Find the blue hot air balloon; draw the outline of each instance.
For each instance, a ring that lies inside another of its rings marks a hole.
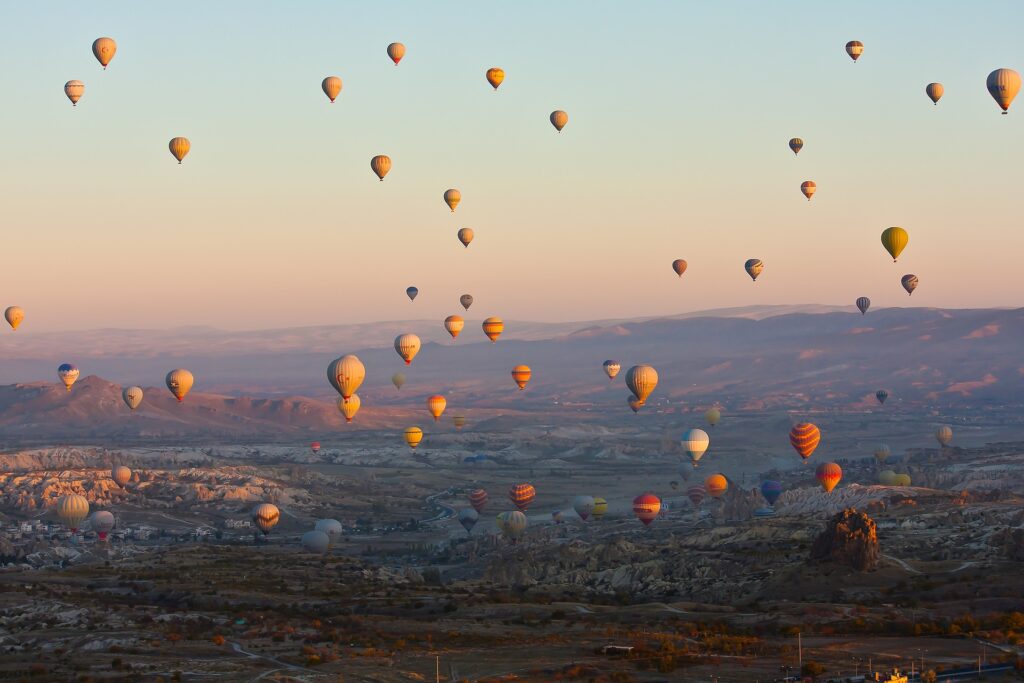
[[[782,493],[782,486],[780,482],[772,480],[766,480],[761,485],[760,490],[763,496],[770,505],[773,505]]]
[[[406,293],[411,302],[415,299],[419,292],[418,288],[414,286],[411,286],[406,289]]]

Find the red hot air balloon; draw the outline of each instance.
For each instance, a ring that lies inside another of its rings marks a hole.
[[[477,489],[469,494],[469,500],[470,504],[478,513],[482,511],[486,505],[488,500],[488,494],[486,490],[482,489]]]
[[[652,521],[658,516],[661,508],[661,500],[653,494],[649,493],[645,493],[637,497],[633,500],[633,510],[635,515],[645,526],[649,526]]]

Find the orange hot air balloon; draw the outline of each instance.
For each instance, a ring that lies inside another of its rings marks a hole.
[[[707,494],[715,498],[719,498],[727,492],[728,488],[728,481],[724,475],[717,473],[706,478],[704,482],[704,488]]]
[[[473,240],[475,235],[474,231],[470,228],[463,228],[458,231],[457,236],[460,242],[467,248]]]
[[[461,200],[461,194],[459,190],[454,188],[452,188],[445,191],[443,197],[445,202],[453,213],[456,209]]]
[[[677,259],[672,262],[672,267],[675,273],[680,277],[684,274],[688,266],[687,261],[683,259]]]
[[[370,164],[372,170],[378,177],[381,182],[391,169],[392,163],[390,157],[383,155],[377,155],[372,158]]]
[[[504,329],[504,325],[502,319],[498,317],[493,316],[485,319],[482,324],[482,328],[486,336],[494,343],[502,333]]]
[[[183,159],[190,151],[190,141],[184,137],[176,137],[171,139],[168,145],[170,151],[179,164],[181,164]]]
[[[444,396],[440,395],[431,395],[426,402],[428,412],[432,415],[435,422],[439,421],[440,417],[446,409],[446,400]]]
[[[800,187],[801,191],[806,197],[809,202],[816,191],[816,182],[807,180],[803,182]]]
[[[461,316],[455,315],[449,315],[444,322],[444,327],[453,339],[456,339],[464,327],[464,320]]]
[[[404,44],[397,42],[395,42],[388,45],[387,49],[387,53],[389,57],[394,63],[397,66],[404,56],[406,51]]]
[[[92,45],[93,54],[105,70],[110,62],[113,58],[116,52],[117,48],[116,42],[112,38],[106,37],[102,37],[95,40]]]
[[[322,89],[329,99],[332,104],[341,92],[343,86],[342,79],[336,76],[328,76],[322,80]]]
[[[797,423],[791,430],[789,436],[790,441],[793,447],[804,461],[811,456],[819,444],[821,436],[820,431],[817,426],[811,423]]]
[[[489,496],[486,490],[482,489],[476,489],[469,494],[469,501],[474,510],[481,513],[488,501]]]
[[[500,68],[492,67],[486,71],[486,78],[488,82],[494,89],[496,91],[503,81],[505,77],[505,72]]]
[[[626,374],[625,381],[627,386],[633,394],[638,400],[640,405],[644,405],[647,399],[657,386],[658,380],[658,372],[650,365],[643,364],[630,367]]]
[[[926,87],[926,94],[936,106],[944,93],[944,86],[940,83],[934,82],[928,84]]]
[[[509,497],[511,501],[517,508],[520,512],[525,512],[536,496],[536,492],[534,486],[528,483],[521,483],[513,486],[509,492]]]
[[[633,501],[633,510],[635,515],[645,526],[649,526],[657,517],[661,508],[661,500],[653,494],[646,493],[636,497]]]
[[[842,469],[837,463],[831,462],[821,463],[816,469],[815,474],[816,478],[826,493],[830,493],[840,481],[842,477]]]
[[[555,110],[550,114],[549,119],[551,123],[556,129],[560,133],[568,122],[568,114],[562,110]]]
[[[523,390],[529,381],[532,375],[532,372],[529,366],[520,364],[514,367],[511,372],[512,377],[519,388],[519,390]]]

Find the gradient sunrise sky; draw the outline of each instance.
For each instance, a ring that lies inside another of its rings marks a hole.
[[[0,306],[19,304],[28,312],[23,330],[201,325],[246,329],[444,316],[459,311],[458,295],[472,292],[477,301],[467,318],[567,320],[665,314],[718,307],[781,303],[849,304],[864,294],[877,306],[1019,306],[1018,261],[1024,249],[1019,204],[1024,100],[1003,117],[985,90],[985,77],[997,67],[1024,69],[1024,4],[1017,2],[719,2],[387,2],[112,2],[18,3],[4,11],[6,63],[3,79],[7,136],[2,168],[5,251]],[[892,224],[909,229],[911,244],[895,266],[880,246],[879,233]],[[99,35],[117,39],[118,53],[105,73],[90,52]],[[166,142],[178,134],[190,138],[193,150],[180,167],[169,154]],[[342,76],[345,90],[332,106],[319,88],[325,75]],[[394,169],[381,184],[368,167],[374,154],[391,155]],[[67,79],[84,80],[86,93],[75,109],[62,93]],[[767,267],[756,285],[742,272],[745,259],[762,258]],[[507,80],[495,94],[483,77],[488,66],[504,67]],[[447,187],[459,187],[464,199],[453,216],[440,199]],[[390,41],[406,43],[407,57],[395,68],[384,53]],[[569,125],[558,135],[547,121],[554,108],[569,111]],[[930,80],[944,83],[946,94],[936,108],[923,93]],[[865,43],[864,57],[854,65],[843,49],[851,38]],[[898,280],[911,271],[922,284],[909,301]],[[454,233],[467,225],[477,232],[471,248],[463,250]],[[673,258],[687,258],[690,268],[680,282],[669,268]],[[798,189],[806,178],[818,182],[818,193],[809,204]],[[807,143],[796,159],[786,145],[794,135]],[[421,290],[413,305],[403,293],[410,284]]]

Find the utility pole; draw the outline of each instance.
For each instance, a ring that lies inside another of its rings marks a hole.
[[[439,660],[439,656],[435,656],[435,663],[436,667],[435,676],[435,683],[440,683],[440,673]]]
[[[802,678],[803,674],[802,673],[802,632],[798,632],[798,657],[799,661],[798,676]]]

